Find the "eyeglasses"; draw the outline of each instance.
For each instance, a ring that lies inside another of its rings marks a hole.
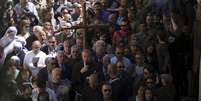
[[[53,44],[57,42],[53,41],[48,41],[49,43],[53,43]]]
[[[123,26],[124,26],[124,27],[128,25],[124,24],[120,25]]]
[[[154,84],[152,83],[154,82],[150,81],[145,82],[148,84]]]
[[[117,55],[123,55],[125,53],[121,52],[116,52]]]
[[[111,92],[111,89],[105,89],[104,92]]]
[[[78,51],[72,51],[72,53],[78,53]]]
[[[116,66],[119,68],[124,68],[124,66]]]
[[[46,26],[51,26],[51,24],[43,24]]]

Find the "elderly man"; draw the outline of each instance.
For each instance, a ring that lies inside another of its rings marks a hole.
[[[36,76],[41,68],[43,68],[47,65],[45,65],[46,54],[40,50],[41,46],[41,43],[38,41],[34,41],[32,44],[32,50],[28,52],[25,56],[23,64],[24,68],[27,68],[31,70],[33,76]]]

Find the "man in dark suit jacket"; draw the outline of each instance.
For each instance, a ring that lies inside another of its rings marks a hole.
[[[50,36],[46,39],[48,40],[48,44],[42,47],[41,50],[42,51],[48,55],[50,54],[54,54],[56,51],[56,38],[54,36]]]
[[[84,85],[86,82],[87,77],[92,74],[95,73],[99,72],[96,65],[94,61],[92,60],[90,51],[88,49],[84,49],[82,52],[82,59],[81,61],[77,61],[72,68],[72,82],[76,87],[80,87]]]

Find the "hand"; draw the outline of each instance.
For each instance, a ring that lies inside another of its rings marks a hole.
[[[88,66],[85,66],[80,70],[81,74],[82,74],[88,71]]]

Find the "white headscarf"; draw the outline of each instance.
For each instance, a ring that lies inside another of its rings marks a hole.
[[[17,33],[17,28],[14,26],[9,27],[6,31],[6,32],[2,38],[0,40],[0,46],[5,47],[11,43],[15,38]]]

